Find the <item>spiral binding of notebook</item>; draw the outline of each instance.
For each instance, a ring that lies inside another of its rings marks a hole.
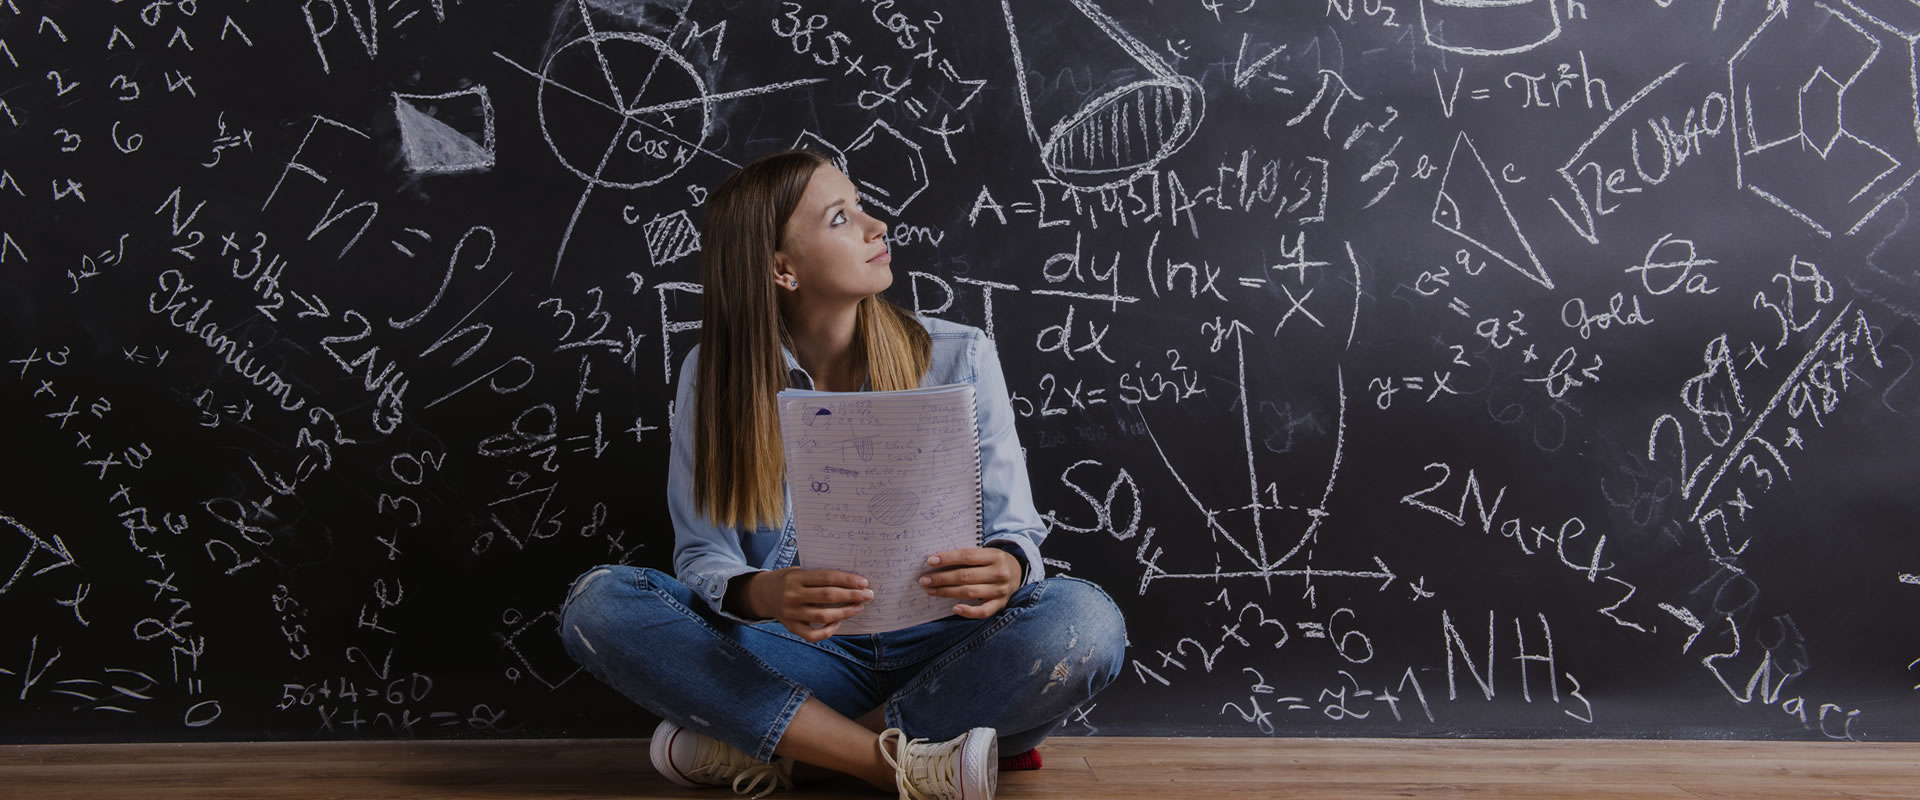
[[[829,393],[798,390],[781,391],[778,401],[800,567],[843,570],[867,577],[876,596],[865,610],[841,624],[840,634],[884,632],[951,615],[951,600],[926,595],[916,582],[927,570],[927,555],[982,545],[983,517],[980,453],[974,389],[969,383],[890,392]]]

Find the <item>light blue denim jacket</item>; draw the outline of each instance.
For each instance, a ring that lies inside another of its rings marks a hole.
[[[1044,571],[1039,546],[1047,534],[1033,503],[1024,454],[1018,441],[1006,381],[993,343],[977,328],[934,318],[919,317],[932,339],[931,363],[922,386],[973,383],[976,393],[976,425],[981,447],[983,543],[1012,551],[1024,563],[1026,584],[1042,580]],[[697,512],[693,497],[694,388],[699,349],[696,345],[681,365],[671,433],[672,447],[668,485],[668,503],[675,531],[674,565],[677,578],[705,599],[714,611],[736,621],[753,622],[721,609],[729,581],[745,573],[793,566],[797,554],[790,494],[786,499],[786,520],[780,528],[723,527]],[[814,389],[813,380],[783,348],[792,388]]]

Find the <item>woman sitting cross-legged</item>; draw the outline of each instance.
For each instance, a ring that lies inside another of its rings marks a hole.
[[[573,582],[559,626],[568,653],[596,676],[662,720],[651,742],[652,763],[681,786],[728,785],[743,793],[789,786],[812,775],[845,773],[906,798],[991,799],[997,785],[998,753],[1025,754],[1119,674],[1126,640],[1122,615],[1102,589],[1076,578],[1045,577],[1039,547],[1045,533],[1033,502],[1004,376],[993,343],[976,328],[911,314],[879,296],[893,281],[884,223],[865,213],[853,183],[824,158],[806,151],[784,151],[740,168],[710,194],[702,238],[704,313],[701,341],[680,368],[667,497],[675,529],[674,576],[643,567],[597,566]],[[881,634],[835,635],[874,598],[865,578],[847,571],[798,569],[776,402],[780,390],[879,391],[961,383],[974,385],[980,450],[981,546],[926,554],[925,593],[954,601],[952,616]]]

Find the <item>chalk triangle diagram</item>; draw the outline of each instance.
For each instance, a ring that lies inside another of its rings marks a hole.
[[[484,171],[495,165],[492,109],[483,86],[464,91],[439,95],[413,95],[394,93],[394,105],[406,161],[410,171],[432,173],[460,173]],[[477,141],[470,135],[422,111],[412,101],[449,100],[470,96],[478,102],[477,115],[483,123],[482,141]]]
[[[1442,177],[1431,219],[1434,224],[1472,244],[1488,255],[1505,264],[1548,289],[1555,287],[1520,227],[1496,180],[1468,136],[1463,132],[1458,136]],[[1528,261],[1524,265],[1517,259],[1522,256]],[[1462,158],[1463,149],[1469,158]]]

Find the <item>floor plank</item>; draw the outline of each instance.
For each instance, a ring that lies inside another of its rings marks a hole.
[[[1186,739],[1104,737],[1056,739],[1042,746],[1044,770],[1002,774],[1001,798],[1151,798],[1155,800],[1286,796],[1336,800],[1407,798],[1676,800],[1802,800],[1817,798],[1912,800],[1920,796],[1920,743],[1853,744],[1693,741],[1274,739]],[[650,769],[645,740],[36,745],[0,747],[0,800],[69,800],[573,800],[720,797],[678,790]],[[802,798],[883,796],[850,781],[812,785],[780,796]]]

